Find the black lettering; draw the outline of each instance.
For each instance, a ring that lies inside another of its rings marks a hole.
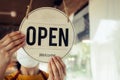
[[[66,34],[65,32],[65,36],[62,28],[59,29],[59,30],[59,46],[62,46],[62,38],[66,47],[67,45],[68,47],[68,41],[69,35],[68,37],[69,31],[68,27],[67,29],[65,29]]]
[[[26,41],[28,45],[34,45],[36,40],[36,31],[34,27],[32,26],[31,26],[27,28],[27,34]],[[30,36],[32,36],[32,41],[30,41]],[[30,34],[31,32],[32,30],[32,34]]]
[[[41,45],[41,39],[46,38],[47,34],[47,29],[43,27],[39,27],[38,38],[38,45]],[[44,35],[42,35],[42,31],[44,31]]]
[[[55,37],[57,36],[53,35],[53,31],[57,31],[57,28],[50,28],[49,39],[49,46],[57,46],[57,43],[53,43],[52,40],[53,38],[57,38]]]

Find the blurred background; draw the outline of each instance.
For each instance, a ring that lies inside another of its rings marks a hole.
[[[69,54],[63,59],[66,65],[67,69],[67,73],[66,80],[72,80],[70,79],[77,80],[91,80],[92,78],[91,70],[90,59],[90,38],[89,15],[88,8],[89,4],[88,0],[65,0],[66,6],[67,7],[68,15],[70,19],[74,26],[75,32],[75,42]],[[16,30],[18,30],[22,20],[25,16],[26,10],[30,0],[0,0],[0,39],[6,34]],[[31,11],[37,8],[44,7],[55,7],[58,9],[59,9],[64,12],[64,7],[62,1],[64,0],[33,0],[33,3]],[[6,74],[8,74],[16,70],[17,69],[12,67],[15,66],[16,66],[16,60],[14,55],[13,59],[6,72]],[[47,64],[44,63],[40,63],[40,69],[47,71]],[[18,68],[19,68],[19,64],[17,63]]]
[[[120,0],[64,0],[65,1],[69,17],[74,26],[75,32],[75,42],[69,54],[63,59],[66,65],[67,69],[67,73],[66,80],[116,80],[120,80],[120,34]],[[0,39],[6,34],[19,29],[21,22],[24,17],[26,12],[27,6],[28,5],[30,0],[0,0]],[[64,7],[62,2],[63,0],[33,0],[33,3],[31,11],[37,8],[44,7],[54,7],[64,12]],[[16,62],[16,58],[14,55],[11,63],[8,67],[6,73],[6,75],[14,71],[18,68],[19,70],[20,65]],[[43,70],[47,71],[47,64],[43,63],[40,63],[39,67]]]

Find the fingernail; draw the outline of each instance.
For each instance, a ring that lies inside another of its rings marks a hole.
[[[57,59],[56,55],[55,57],[54,55],[53,59]]]
[[[57,56],[57,59],[61,59],[61,57]]]
[[[20,31],[16,31],[18,33],[22,33]]]
[[[23,34],[21,34],[21,36],[26,36]]]
[[[52,59],[54,59],[54,56],[52,56]]]
[[[50,63],[52,61],[52,57],[51,56]]]
[[[54,58],[55,57],[52,57],[52,61]]]

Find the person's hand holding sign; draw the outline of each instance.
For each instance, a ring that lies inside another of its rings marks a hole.
[[[66,67],[64,63],[60,57],[55,57],[51,58],[51,59],[48,65],[48,67],[49,75],[48,80],[64,80],[64,79],[66,75]]]
[[[15,52],[21,47],[24,45],[25,37],[22,33],[21,35],[21,32],[17,31],[15,32],[13,32],[7,35],[2,39],[0,41],[0,62],[1,60],[0,65],[0,78],[1,80],[3,76],[4,78],[4,73],[6,69],[6,68],[9,63],[14,52]]]
[[[23,34],[22,34],[18,31],[14,32],[13,32],[7,35],[1,40],[0,41],[0,61],[2,61],[4,63],[8,63],[9,62],[11,57],[14,52],[18,50],[18,49],[24,45],[24,43],[25,39]]]
[[[47,7],[45,8],[39,8],[33,11],[29,14],[29,18],[27,18],[25,17],[22,22],[19,29],[21,32],[21,33],[19,31],[15,32],[13,32],[7,35],[1,40],[0,41],[0,61],[3,61],[1,62],[0,63],[0,78],[1,80],[3,79],[6,68],[9,63],[13,53],[17,51],[20,47],[22,47],[28,55],[32,57],[36,60],[42,62],[49,62],[48,66],[49,74],[48,80],[64,80],[66,73],[66,68],[64,63],[60,57],[62,58],[68,54],[71,49],[72,45],[73,47],[74,37],[74,32],[72,24],[69,20],[68,22],[68,17],[61,11],[54,8]],[[24,66],[28,65],[30,58],[29,60],[26,56],[21,55],[24,56],[22,57],[21,65],[23,66],[20,68],[26,67]],[[38,68],[35,64],[34,70],[32,70],[32,75],[36,75],[38,72],[37,73]],[[21,73],[23,70],[23,74],[31,74],[31,71],[27,69],[25,73],[24,72],[24,68],[21,72],[20,70]],[[24,63],[26,59],[29,61],[26,63]],[[24,46],[24,41],[26,41],[26,43]],[[36,79],[35,77],[35,80],[39,80],[41,79]],[[25,52],[21,52],[19,53],[23,53]],[[54,58],[51,56],[55,56]],[[23,34],[24,34],[26,35],[24,36]],[[55,57],[57,56],[59,56],[59,57]],[[23,57],[26,57],[26,58],[23,58]],[[41,78],[41,76],[38,77]],[[28,79],[26,80],[31,80],[29,79]],[[49,11],[49,15],[48,13]],[[23,61],[23,65],[22,63]],[[33,67],[31,68],[33,69]],[[37,67],[37,71],[36,68]],[[30,78],[29,76],[28,78]],[[46,80],[45,78],[44,80]],[[26,36],[26,39],[25,37]],[[33,62],[34,64],[34,61]],[[19,77],[18,78],[19,80]]]

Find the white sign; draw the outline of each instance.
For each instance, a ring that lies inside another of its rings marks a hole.
[[[52,56],[57,56],[64,57],[70,50],[73,44],[74,40],[74,32],[73,27],[70,21],[68,21],[68,19],[66,15],[61,11],[55,8],[45,7],[41,8],[39,8],[35,10],[30,13],[29,12],[28,19],[24,18],[20,26],[20,31],[24,34],[26,35],[26,45],[23,47],[27,54],[34,58],[35,59],[39,61],[46,62],[48,62]]]

